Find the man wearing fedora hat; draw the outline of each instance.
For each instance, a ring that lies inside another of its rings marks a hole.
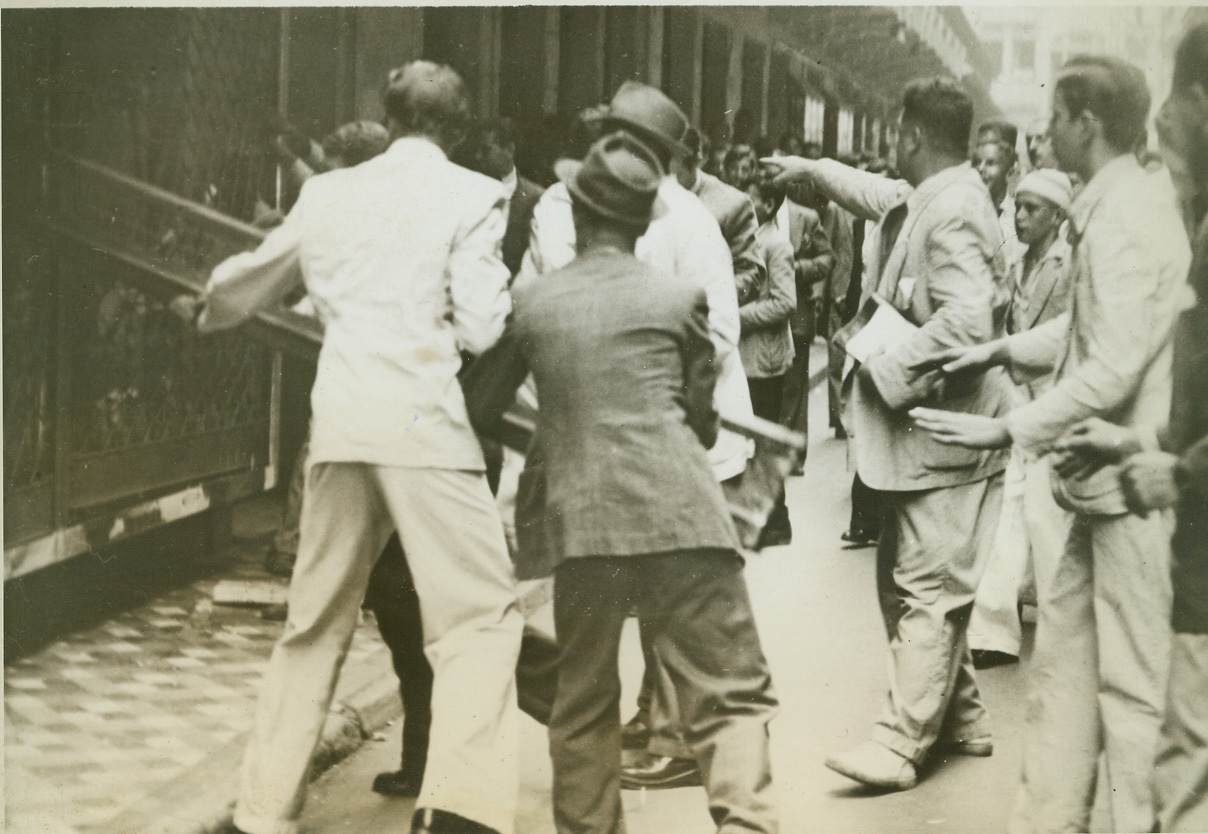
[[[707,293],[696,285],[666,278],[633,255],[639,239],[646,233],[665,174],[659,157],[628,132],[615,132],[598,141],[568,182],[577,255],[567,266],[534,278],[514,293],[514,316],[507,334],[481,361],[493,379],[506,381],[503,394],[488,402],[470,401],[472,423],[487,433],[530,370],[541,400],[527,467],[542,469],[544,500],[540,507],[520,506],[517,527],[541,524],[555,574],[554,615],[559,644],[559,683],[549,726],[555,820],[559,834],[614,834],[625,831],[620,790],[621,735],[618,654],[623,623],[633,607],[671,677],[691,750],[705,776],[710,809],[719,832],[776,832],[778,819],[772,798],[767,725],[778,706],[751,612],[737,536],[705,450],[715,444],[719,428],[713,392],[718,370],[709,330]]]
[[[607,107],[593,109],[589,117],[607,130],[622,130],[640,138],[655,154],[666,172],[659,184],[652,222],[636,244],[636,256],[660,272],[704,289],[708,303],[708,326],[719,370],[714,403],[721,414],[740,420],[753,416],[748,385],[737,348],[740,334],[738,294],[731,250],[716,219],[699,197],[684,187],[670,171],[694,153],[685,141],[690,125],[682,110],[660,90],[637,82],[627,82],[620,87]],[[549,187],[534,210],[530,244],[514,286],[520,287],[542,274],[566,265],[574,258],[577,236],[572,217],[572,198],[565,181]],[[639,778],[646,784],[666,786],[669,778],[677,784],[700,784],[696,763],[677,737],[673,698],[660,690],[651,706],[658,728],[648,750],[652,755],[641,763],[641,774],[626,767],[626,785]],[[721,483],[742,476],[753,448],[748,440],[723,429],[707,454],[715,478]],[[548,571],[547,557],[522,546],[518,559],[518,575],[524,580]],[[500,485],[501,504],[520,490],[506,466]],[[665,690],[666,676],[660,668],[652,678],[662,678]],[[525,539],[525,530],[518,528],[518,538]],[[667,704],[668,710],[657,709],[656,704]]]

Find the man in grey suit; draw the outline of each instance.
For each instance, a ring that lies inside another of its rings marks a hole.
[[[470,403],[472,422],[488,433],[531,369],[541,405],[525,469],[544,468],[545,493],[539,516],[522,522],[543,525],[555,563],[554,615],[560,650],[558,688],[550,723],[555,819],[559,834],[615,834],[625,831],[620,791],[621,732],[617,662],[622,626],[632,606],[672,679],[686,740],[701,770],[718,832],[776,832],[778,823],[771,788],[767,725],[778,706],[751,612],[736,535],[706,454],[720,429],[712,395],[717,376],[705,292],[693,284],[664,276],[633,256],[636,240],[646,232],[662,173],[657,156],[630,135],[616,132],[597,142],[567,186],[572,201],[577,257],[565,267],[538,277],[515,293],[514,317],[508,332],[480,366],[504,390],[488,403]]]
[[[992,303],[1001,235],[989,192],[967,162],[973,103],[956,83],[936,78],[912,82],[905,91],[897,154],[899,167],[907,183],[895,182],[827,160],[773,159],[782,179],[808,178],[830,198],[859,217],[876,220],[871,240],[870,288],[918,329],[905,339],[888,345],[863,364],[853,387],[854,446],[859,475],[869,486],[884,491],[885,526],[878,546],[878,586],[891,649],[889,699],[869,742],[827,761],[827,766],[860,782],[893,789],[908,789],[917,783],[917,768],[934,744],[967,755],[990,755],[992,746],[966,640],[968,618],[1000,506],[1005,451],[956,450],[915,429],[907,412],[921,403],[974,414],[1001,415],[1009,406],[1008,382],[1000,372],[955,384],[911,368],[922,359],[950,346],[980,344],[993,336]]]

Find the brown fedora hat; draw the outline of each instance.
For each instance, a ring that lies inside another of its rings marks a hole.
[[[636,81],[626,81],[618,89],[605,112],[600,117],[606,124],[610,123],[634,131],[641,138],[658,144],[677,155],[688,155],[692,151],[682,142],[690,126],[688,118],[674,101],[659,89]]]
[[[637,139],[625,131],[619,131],[603,138],[595,143],[576,172],[568,180],[567,187],[574,201],[580,203],[596,214],[633,226],[645,227],[652,218],[652,209],[664,172],[654,153]]]

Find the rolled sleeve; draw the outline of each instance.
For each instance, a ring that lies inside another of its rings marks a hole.
[[[454,329],[459,348],[471,354],[479,355],[492,346],[503,332],[511,306],[508,284],[510,274],[501,259],[500,248],[507,221],[506,202],[501,196],[487,211],[468,222],[454,243],[448,265]]]

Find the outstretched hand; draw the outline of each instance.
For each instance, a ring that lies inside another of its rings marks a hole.
[[[1087,419],[1076,425],[1053,446],[1058,455],[1054,462],[1054,470],[1063,477],[1076,479],[1085,477],[1106,465],[1119,463],[1127,457],[1140,451],[1140,440],[1133,431],[1096,417]]]
[[[197,318],[204,303],[200,295],[182,294],[173,299],[168,306],[170,311],[191,326],[195,325]]]
[[[952,347],[926,357],[907,367],[918,374],[940,369],[945,375],[955,375],[965,373],[979,373],[1001,363],[998,342],[991,342],[975,345]]]
[[[982,450],[999,449],[1010,447],[1012,440],[1003,420],[994,417],[919,407],[910,410],[909,415],[921,429],[930,433],[938,443]]]
[[[802,181],[811,182],[817,161],[796,156],[761,157],[760,163],[766,176],[779,186],[785,186]]]

